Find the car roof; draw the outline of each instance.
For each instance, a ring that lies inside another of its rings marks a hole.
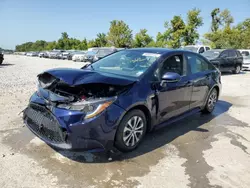
[[[134,51],[139,51],[149,53],[166,54],[165,53],[173,51],[181,51],[179,50],[164,48],[130,48],[132,49],[127,49],[125,50]]]

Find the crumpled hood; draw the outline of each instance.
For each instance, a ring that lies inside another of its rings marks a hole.
[[[96,72],[97,71],[79,69],[63,68],[57,68],[59,69],[54,69],[48,70],[42,73],[42,74],[47,73],[53,76],[70,85],[77,85],[94,83],[98,83],[116,85],[127,85],[131,84],[137,80],[135,79],[126,77],[113,74]]]

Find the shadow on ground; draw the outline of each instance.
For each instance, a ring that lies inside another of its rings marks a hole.
[[[0,65],[0,68],[2,68],[15,65],[16,64],[4,63]]]
[[[221,76],[226,76],[239,75],[243,75],[248,73],[246,71],[242,71],[238,74],[235,74],[231,72],[224,72],[220,73],[223,75]]]
[[[144,139],[138,148],[132,152],[128,153],[123,153],[117,152],[111,155],[113,160],[126,160],[134,158],[152,151],[165,145],[171,142],[177,138],[191,131],[195,131],[204,133],[208,133],[210,131],[200,127],[203,125],[210,122],[210,121],[228,111],[232,104],[225,101],[219,100],[216,107],[212,114],[204,114],[198,113],[184,119],[180,121],[167,126],[167,127],[152,132],[146,135]],[[94,160],[86,160],[86,156],[82,155],[82,152],[75,152],[58,150],[54,149],[58,152],[64,156],[72,160],[83,163],[100,163],[107,162],[109,156],[104,152],[96,153],[92,153]],[[216,124],[220,124],[220,121],[223,121],[223,117],[221,120],[216,121]]]

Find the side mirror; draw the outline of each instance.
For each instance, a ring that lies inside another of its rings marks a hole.
[[[164,74],[161,79],[161,86],[165,86],[167,82],[168,83],[174,83],[180,81],[181,77],[178,73],[170,72],[168,72]]]

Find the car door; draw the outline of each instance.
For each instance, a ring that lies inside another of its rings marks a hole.
[[[234,50],[230,50],[229,53],[228,58],[227,69],[228,71],[236,69],[235,68],[235,66],[237,62],[237,55],[235,51]]]
[[[210,68],[212,67],[207,60],[198,54],[190,53],[185,53],[185,56],[187,60],[188,64],[188,72],[189,78],[192,83],[192,94],[190,102],[190,109],[198,108],[202,106],[204,104],[204,100],[206,100],[206,97],[209,90],[209,85],[211,78],[211,72]]]
[[[219,67],[220,71],[227,71],[229,70],[228,66],[229,68],[229,62],[228,58],[229,54],[228,50],[224,50],[226,51],[222,51],[218,58],[218,59],[220,63],[219,62]]]
[[[179,54],[174,54],[168,57],[160,64],[159,69],[159,78],[160,78],[167,72],[173,72],[177,73],[181,75],[181,79],[177,82],[173,83],[168,83],[167,82],[165,86],[159,86],[158,92],[159,114],[159,122],[162,122],[167,120],[172,117],[179,115],[189,110],[189,106],[191,97],[192,89],[192,84],[193,83],[189,82],[189,78],[187,74],[187,64],[184,57],[182,53],[177,53]]]

